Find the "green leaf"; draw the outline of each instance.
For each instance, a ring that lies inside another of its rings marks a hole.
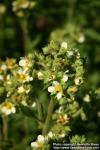
[[[32,108],[28,106],[26,106],[20,105],[21,110],[23,114],[29,117],[34,117],[35,115],[34,116],[35,112],[34,108]]]
[[[96,32],[96,31],[91,29],[87,29],[85,33],[87,36],[95,40],[100,41],[100,34]]]

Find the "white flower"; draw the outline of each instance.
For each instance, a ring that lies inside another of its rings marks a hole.
[[[73,54],[73,51],[67,51],[67,56],[69,57],[73,56],[74,52]]]
[[[67,49],[68,45],[67,42],[62,42],[61,47]]]
[[[16,112],[16,108],[14,106],[11,102],[6,102],[2,104],[1,111],[4,115],[10,115],[11,113],[15,113]]]
[[[15,10],[22,8],[24,9],[28,7],[29,5],[29,1],[25,0],[27,1],[15,1],[12,3],[13,7],[13,11],[17,11]]]
[[[100,116],[100,112],[99,110],[97,114],[98,116],[99,118]]]
[[[33,80],[33,77],[30,77],[28,73],[27,74],[26,70],[24,70],[20,69],[19,71],[18,69],[18,80],[23,83],[28,82]]]
[[[68,118],[67,114],[62,114],[64,115],[60,115],[57,121],[58,122],[62,124],[65,124],[69,122],[69,118]]]
[[[67,82],[68,80],[68,75],[64,75],[62,79],[63,82]]]
[[[38,135],[37,140],[39,142],[44,143],[45,141],[45,137],[42,135]]]
[[[43,73],[42,72],[38,72],[37,76],[38,74],[38,79],[42,80],[43,78]]]
[[[22,3],[20,7],[23,8],[27,8],[29,5],[29,1],[25,1],[25,3]]]
[[[25,91],[24,87],[23,86],[19,86],[21,87],[18,87],[18,93],[24,93]]]
[[[85,37],[84,34],[80,33],[78,36],[77,40],[79,43],[83,43],[85,41]]]
[[[26,101],[22,100],[24,101],[21,101],[21,104],[25,106],[27,106],[27,105]]]
[[[19,62],[19,66],[26,67],[31,67],[32,65],[32,64],[28,59],[23,57],[23,59],[22,57],[20,61]]]
[[[5,5],[4,5],[0,3],[0,15],[4,14],[6,11],[6,9]]]
[[[31,145],[31,147],[35,148],[34,147],[38,148],[38,143],[36,142],[32,142]]]
[[[31,147],[36,148],[42,148],[46,140],[46,138],[42,135],[38,135],[36,142],[32,142],[31,145]]]
[[[59,136],[59,138],[64,138],[66,134],[65,133],[61,133]]]
[[[53,138],[54,134],[50,131],[47,136],[49,137],[47,138]]]
[[[33,8],[36,4],[36,2],[34,2],[30,1],[29,6],[29,8]]]
[[[28,94],[30,90],[30,88],[26,89],[22,86],[21,86],[19,87],[18,88],[18,93],[24,93]]]
[[[0,69],[4,71],[7,70],[7,65],[3,64],[2,64],[0,68],[2,68]]]
[[[11,77],[9,73],[6,77],[6,80],[10,80]]]
[[[90,102],[91,101],[89,93],[88,95],[87,93],[83,99],[85,102]]]
[[[77,79],[76,77],[74,81],[76,85],[81,85],[79,84],[83,83],[83,81],[82,77],[77,77]]]
[[[59,100],[62,96],[63,95],[63,91],[61,86],[58,81],[53,81],[52,86],[49,86],[48,88],[48,92],[56,94],[56,98]]]

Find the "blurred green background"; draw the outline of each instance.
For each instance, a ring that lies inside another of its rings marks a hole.
[[[29,52],[31,53],[35,50],[40,52],[45,45],[51,40],[57,41],[61,43],[61,42],[66,41],[70,45],[74,47],[78,48],[84,60],[86,71],[86,90],[90,91],[93,98],[91,104],[86,104],[85,109],[88,117],[88,121],[83,121],[85,122],[80,121],[80,117],[76,120],[77,124],[74,123],[73,134],[86,134],[89,140],[93,142],[100,142],[100,136],[99,138],[100,132],[99,128],[100,122],[100,94],[95,95],[94,92],[100,93],[100,34],[99,35],[100,29],[100,12],[99,14],[100,6],[100,0],[49,0],[51,1],[43,0],[34,0],[36,1],[31,0],[28,2],[34,2],[34,7],[33,5],[29,7],[24,8],[24,9],[20,7],[21,4],[14,10],[12,3],[15,1],[11,0],[0,0],[0,58],[4,59],[4,61],[6,57],[13,57],[18,59],[21,56],[26,56]],[[8,121],[11,126],[9,130],[10,135],[9,139],[11,140],[15,137],[15,145],[17,142],[17,146],[13,150],[22,150],[23,147],[27,150],[29,149],[29,147],[24,147],[26,143],[31,139],[32,132],[34,132],[33,140],[37,134],[37,129],[36,131],[37,124],[32,121],[32,118],[23,117],[23,114],[17,114]],[[29,122],[29,124],[24,123],[22,122]],[[8,150],[9,143],[6,150]],[[22,141],[20,144],[20,139]]]
[[[13,9],[13,0],[1,0],[0,3],[0,56],[1,58],[10,57],[17,57],[22,56],[28,53],[28,52],[32,52],[35,49],[40,49],[45,46],[48,41],[51,40],[56,40],[61,42],[61,41],[65,40],[69,43],[71,43],[76,46],[75,47],[79,48],[83,56],[85,56],[88,60],[88,70],[90,74],[94,74],[95,78],[94,79],[92,75],[91,77],[91,82],[96,85],[100,84],[98,83],[99,78],[98,74],[100,59],[100,49],[99,51],[100,36],[99,32],[100,28],[100,21],[99,17],[100,1],[98,0],[50,0],[52,1],[48,2],[45,0],[35,0],[37,1],[30,0],[30,2],[35,2],[35,4],[33,8],[25,8],[23,9],[19,7],[15,12]],[[83,42],[78,41],[83,36],[84,39]]]

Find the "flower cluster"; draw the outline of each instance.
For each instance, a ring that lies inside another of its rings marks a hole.
[[[4,103],[5,104],[1,103],[1,112],[3,115],[3,110],[8,110],[9,113],[7,113],[5,112],[6,115],[10,113],[11,112],[13,113],[14,108],[10,105],[14,103],[15,103],[15,105],[20,102],[20,103],[25,104],[27,104],[29,100],[30,102],[30,98],[29,91],[30,93],[32,88],[30,82],[34,81],[33,80],[32,72],[31,71],[33,63],[33,62],[30,58],[30,56],[26,57],[28,58],[24,57],[20,58],[19,62],[17,63],[16,64],[16,60],[11,58],[7,58],[6,61],[1,61],[0,64],[0,86],[1,92],[0,94],[4,94],[4,100],[2,100]],[[8,103],[9,101],[10,99],[11,104]],[[31,100],[31,104],[33,103]],[[24,103],[23,101],[24,99]],[[7,103],[7,106],[6,104]]]
[[[25,16],[25,10],[29,10],[33,9],[36,4],[36,2],[35,1],[25,0],[16,0],[12,2],[12,8],[14,12],[15,12],[18,17],[22,17]]]
[[[18,111],[15,109],[19,108],[24,114],[28,115],[35,117],[39,125],[39,129],[41,129],[43,134],[37,137],[36,141],[32,142],[31,145],[35,150],[41,149],[41,150],[45,149],[49,149],[49,141],[61,138],[65,138],[69,133],[71,129],[70,126],[70,120],[74,120],[79,114],[84,120],[85,116],[84,111],[79,105],[77,98],[77,94],[82,86],[84,82],[84,73],[83,62],[77,49],[69,47],[67,42],[58,43],[51,41],[48,46],[43,48],[43,52],[41,53],[34,52],[25,57],[21,57],[18,63],[15,59],[9,58],[11,59],[7,58],[6,61],[0,61],[0,95],[3,99],[0,103],[0,115],[8,115],[13,114]],[[85,95],[83,99],[84,101],[89,102],[90,99],[89,95]],[[37,116],[34,115],[36,112]],[[29,1],[24,1],[27,2]],[[24,3],[27,4],[29,3]],[[49,127],[50,124],[50,129]]]

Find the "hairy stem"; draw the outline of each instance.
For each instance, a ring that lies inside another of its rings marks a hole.
[[[47,115],[43,129],[42,134],[45,135],[48,133],[49,129],[49,127],[52,115],[54,108],[55,105],[53,99],[51,99],[50,103],[49,103]]]
[[[30,38],[28,32],[28,23],[26,19],[22,19],[24,20],[20,20],[20,24],[22,33],[22,44],[25,55],[27,55],[28,52],[30,48],[30,42],[31,44]]]
[[[4,136],[2,137],[5,142],[8,138],[8,120],[7,116],[2,116],[3,126],[2,135]]]
[[[70,0],[69,3],[68,14],[67,21],[68,19],[67,23],[68,21],[67,26],[69,32],[72,32],[72,27],[73,21],[73,17],[75,5],[76,0]]]
[[[38,119],[40,126],[43,120],[43,115],[42,106],[40,102],[38,101],[40,100],[35,101],[37,102],[37,106],[38,114]]]

